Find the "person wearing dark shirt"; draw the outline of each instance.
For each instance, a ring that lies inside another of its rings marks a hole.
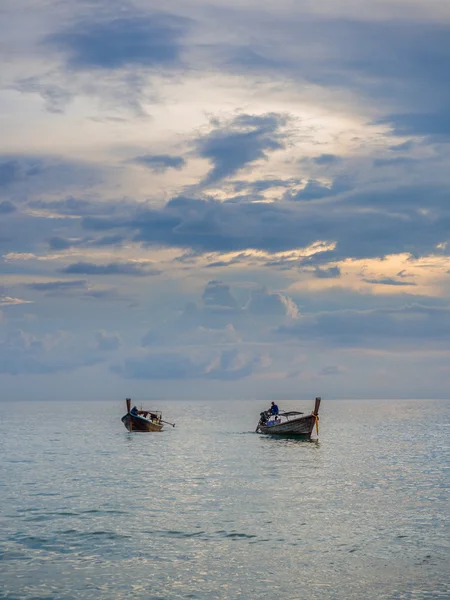
[[[279,409],[277,405],[273,402],[271,404],[270,410],[269,408],[270,415],[278,415],[279,413]]]
[[[138,410],[136,406],[135,406],[131,409],[130,413],[131,415],[136,416],[138,415]]]

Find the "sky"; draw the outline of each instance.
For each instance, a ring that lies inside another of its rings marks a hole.
[[[145,0],[2,0],[0,11],[0,378],[3,400],[231,399],[284,400],[322,398],[447,398],[450,384],[450,3],[443,0],[320,0],[167,0],[163,3]]]

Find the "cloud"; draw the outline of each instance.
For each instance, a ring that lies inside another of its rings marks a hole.
[[[406,157],[396,157],[394,158],[384,158],[374,159],[373,163],[375,167],[412,167],[419,164],[421,161],[416,160],[412,158]]]
[[[152,276],[159,275],[161,271],[150,267],[147,263],[128,262],[118,263],[111,263],[103,265],[85,262],[78,262],[61,269],[61,272],[69,274],[96,275],[120,275],[143,276]]]
[[[2,294],[0,294],[0,306],[12,306],[24,304],[29,304],[34,302],[32,301],[13,297]]]
[[[284,114],[268,113],[261,115],[254,115],[242,114],[227,123],[220,124],[209,133],[195,141],[195,150],[199,157],[208,159],[213,165],[203,184],[212,184],[232,175],[247,165],[259,159],[266,159],[269,152],[284,148],[286,143],[281,133],[282,127],[286,125],[288,120]]]
[[[111,211],[111,206],[107,206],[106,204],[92,202],[83,198],[77,198],[70,196],[61,200],[46,201],[41,199],[29,202],[28,206],[35,209],[40,209],[62,215],[75,215],[75,216],[91,214],[92,211],[95,214],[105,214],[106,210],[109,214]]]
[[[337,278],[341,276],[341,271],[339,266],[335,266],[327,268],[321,268],[317,266],[314,270],[314,277],[322,279]]]
[[[256,290],[252,290],[250,299],[245,308],[245,311],[253,315],[264,316],[289,317],[295,319],[298,315],[298,307],[292,299],[285,295],[278,292],[270,292],[265,288],[261,288]]]
[[[368,278],[363,278],[364,282],[372,284],[377,284],[395,286],[414,286],[418,285],[415,282],[399,280],[389,277],[385,277],[383,278],[370,279]]]
[[[7,201],[0,202],[0,215],[5,215],[10,214],[16,211],[17,210],[15,205],[11,202],[6,200]]]
[[[87,291],[83,294],[83,298],[87,300],[92,300],[100,303],[103,302],[131,302],[131,297],[124,295],[114,288],[107,288],[105,289],[91,289]]]
[[[148,380],[159,379],[182,380],[199,377],[202,371],[200,366],[195,363],[189,356],[175,352],[167,352],[163,353],[147,353],[143,356],[138,358],[132,358],[125,360],[124,364],[113,368],[113,371],[128,379],[141,379]]]
[[[121,338],[118,334],[114,333],[109,333],[103,330],[99,330],[96,334],[97,349],[101,351],[111,351],[116,350],[120,347],[122,343]]]
[[[39,337],[22,330],[10,331],[4,340],[0,340],[0,373],[13,375],[28,374],[48,374],[65,371],[73,371],[85,366],[90,366],[99,362],[99,358],[82,345],[74,348],[72,335],[59,331]]]
[[[233,287],[220,281],[210,281],[206,285],[199,302],[187,302],[182,310],[178,310],[170,316],[153,324],[142,338],[142,347],[200,347],[209,348],[211,353],[230,346],[237,347],[242,343],[259,343],[272,337],[272,328],[282,323],[298,317],[298,306],[288,295],[262,288],[253,289],[249,299],[245,303],[243,291],[238,284]],[[233,291],[240,292],[241,301],[236,300]]]
[[[87,289],[87,282],[84,280],[72,280],[68,281],[64,280],[64,281],[35,282],[34,283],[26,284],[26,287],[33,290],[53,294],[63,293],[68,291],[82,289]]]
[[[353,188],[345,178],[336,178],[329,187],[315,180],[309,180],[303,189],[297,192],[286,192],[286,199],[296,201],[302,200],[307,201],[336,196],[341,193],[346,192]]]
[[[75,94],[66,87],[63,87],[52,82],[41,81],[38,77],[33,76],[17,80],[12,87],[16,90],[22,93],[26,93],[39,94],[44,101],[46,110],[52,113],[62,113],[72,100]]]
[[[339,366],[335,365],[330,365],[323,368],[318,372],[319,376],[333,376],[340,375],[345,373],[345,369]]]
[[[225,311],[229,312],[238,310],[239,306],[236,300],[232,295],[230,291],[230,286],[220,281],[210,281],[206,286],[202,296],[204,307],[209,310],[216,311]]]
[[[51,250],[66,250],[75,247],[91,247],[114,246],[121,246],[124,241],[124,237],[115,233],[114,235],[108,235],[97,238],[64,238],[60,236],[54,236],[47,240]]]
[[[415,145],[413,141],[412,140],[408,140],[402,143],[393,145],[389,147],[389,150],[396,152],[406,152],[413,149]]]
[[[437,141],[447,141],[450,137],[450,116],[447,110],[443,112],[423,113],[409,113],[391,114],[378,122],[391,125],[393,134],[399,136],[428,136]]]
[[[318,165],[322,166],[326,166],[338,163],[341,159],[337,156],[333,154],[323,154],[313,158],[313,162]]]
[[[118,69],[132,65],[147,67],[173,68],[181,65],[182,41],[190,25],[189,19],[162,12],[149,15],[144,13],[123,15],[119,14],[96,18],[93,14],[92,18],[77,22],[59,33],[48,36],[45,41],[47,45],[53,46],[67,55],[69,68],[78,69]]]
[[[125,378],[130,379],[157,380],[177,380],[214,379],[228,381],[243,379],[267,365],[267,358],[259,353],[243,352],[234,347],[226,350],[205,350],[198,352],[193,356],[181,351],[163,352],[147,351],[140,357],[126,359],[123,364],[113,367],[113,371]]]
[[[432,306],[411,305],[398,308],[392,308],[364,310],[341,310],[321,312],[313,315],[305,315],[300,319],[288,325],[283,325],[278,328],[278,332],[284,336],[300,338],[304,341],[313,339],[315,343],[329,343],[339,346],[350,346],[372,348],[380,348],[387,347],[392,351],[412,344],[416,347],[449,346],[450,322],[450,308]]]
[[[124,216],[85,218],[82,222],[83,227],[91,232],[121,230],[128,238],[145,246],[163,246],[189,249],[195,252],[239,252],[254,248],[274,253],[308,247],[319,242],[334,249],[301,258],[301,263],[305,266],[353,258],[381,257],[409,251],[414,257],[436,252],[436,246],[447,240],[448,234],[445,217],[448,198],[446,188],[438,186],[387,187],[370,191],[354,191],[335,201],[329,199],[326,207],[309,202],[300,204],[294,203],[232,203],[178,196],[159,209],[148,206],[137,206]]]
[[[30,202],[34,196],[43,193],[47,194],[57,189],[59,193],[72,186],[85,189],[98,183],[102,180],[103,168],[82,161],[65,159],[58,156],[23,154],[0,154],[0,193],[21,191],[23,203],[23,194]]]
[[[147,167],[153,171],[159,173],[163,173],[169,169],[181,170],[186,164],[184,159],[180,156],[162,155],[143,155],[135,158],[132,162]]]
[[[42,160],[25,157],[21,157],[17,158],[5,156],[0,156],[0,188],[10,186],[10,185],[41,173],[43,169]]]
[[[48,240],[49,246],[51,250],[65,250],[70,248],[74,246],[74,245],[78,245],[76,241],[60,237],[61,236],[53,236]]]
[[[258,371],[261,366],[268,366],[269,361],[268,357],[258,353],[254,354],[250,352],[244,352],[236,348],[230,348],[232,349],[222,350],[216,358],[207,368],[204,374],[206,378],[211,379],[226,380],[231,381],[246,378]]]
[[[300,9],[289,11],[288,17],[272,12],[255,16],[251,42],[242,41],[240,46],[230,44],[228,62],[229,68],[248,74],[263,73],[273,78],[281,75],[299,82],[311,83],[333,90],[342,90],[358,94],[360,102],[375,101],[382,110],[388,105],[405,108],[405,113],[418,112],[411,109],[429,107],[431,97],[434,110],[444,110],[449,98],[450,88],[446,75],[450,58],[449,39],[450,25],[446,22],[434,22],[428,19],[417,19],[404,15],[400,18],[375,19],[367,15],[348,18],[341,16],[305,14]]]

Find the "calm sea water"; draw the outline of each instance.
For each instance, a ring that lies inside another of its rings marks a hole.
[[[0,404],[2,428],[1,441],[0,599],[206,599],[401,599],[450,598],[449,451],[450,403],[442,401],[322,402],[318,443],[273,439],[253,433],[263,404],[257,402],[203,403],[172,402],[144,404],[148,408],[163,409],[165,418],[175,421],[177,426],[156,434],[128,433],[120,421],[126,403],[34,403]],[[312,402],[280,402],[281,408],[312,411]]]

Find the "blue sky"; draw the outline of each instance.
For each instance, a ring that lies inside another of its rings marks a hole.
[[[435,0],[395,0],[356,4],[347,0],[212,1],[194,0],[155,2],[4,0],[1,10],[0,145],[0,376],[4,399],[213,398],[382,398],[447,397],[450,384],[450,111],[450,4]]]

